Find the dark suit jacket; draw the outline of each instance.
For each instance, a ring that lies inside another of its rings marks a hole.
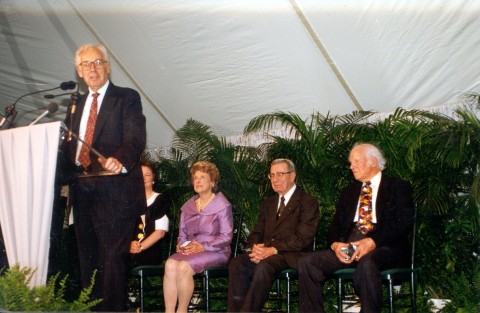
[[[145,200],[143,178],[140,163],[140,157],[145,147],[146,141],[146,121],[142,111],[140,95],[134,89],[118,87],[110,82],[98,114],[92,143],[92,147],[96,149],[104,156],[117,158],[127,170],[127,174],[112,176],[81,178],[77,179],[72,183],[74,207],[76,202],[83,199],[79,199],[84,191],[95,190],[97,200],[101,197],[104,206],[109,201],[107,215],[118,217],[136,217],[145,212],[146,205]],[[87,93],[79,99],[73,118],[68,113],[65,124],[78,134],[83,110],[87,97]],[[65,140],[61,147],[64,154],[71,162],[75,162],[75,158],[77,146],[77,140],[73,139],[69,142]],[[103,170],[94,154],[90,152],[91,164],[89,172],[94,172]]]
[[[373,239],[377,247],[388,246],[392,247],[406,256],[411,249],[409,244],[408,237],[412,230],[414,213],[414,204],[412,196],[412,189],[409,183],[402,180],[388,177],[382,174],[376,201],[376,211],[377,223],[375,228],[366,235]],[[343,190],[337,206],[335,215],[330,228],[328,238],[329,246],[334,242],[347,242],[347,239],[354,226],[353,222],[356,212],[362,184],[363,182],[355,181]]]
[[[279,195],[277,194],[269,198],[261,204],[259,215],[259,219],[254,229],[247,239],[247,248],[251,248],[254,244],[263,243],[267,246],[275,247],[285,258],[290,267],[296,268],[298,259],[302,252],[308,251],[316,234],[319,221],[319,208],[317,199],[308,194],[297,186],[297,187],[287,204],[284,212],[278,220],[276,216],[278,207]]]

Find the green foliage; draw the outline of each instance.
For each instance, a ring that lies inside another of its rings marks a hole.
[[[455,313],[480,312],[480,262],[477,262],[475,267],[470,271],[457,274],[457,279],[450,279],[446,288],[450,290],[449,294],[451,294],[451,303],[446,306],[441,312],[448,313]]]
[[[52,276],[46,285],[30,287],[29,284],[35,271],[27,267],[21,268],[19,264],[16,264],[0,276],[0,309],[11,311],[88,311],[102,300],[97,300],[91,301],[90,296],[93,287],[94,275],[92,278],[92,283],[89,287],[82,290],[78,298],[71,302],[65,300],[65,290],[68,277],[66,275],[63,279],[59,280],[59,274]]]
[[[146,277],[144,281],[144,312],[161,312],[165,310],[163,291],[163,277],[154,276],[152,277]],[[140,281],[139,277],[131,277],[129,280],[129,296],[130,300],[129,304],[130,308],[129,311],[136,311],[140,306],[140,291],[139,289]]]
[[[259,185],[266,185],[267,170],[261,164],[257,149],[248,147],[235,146],[226,142],[225,138],[219,138],[212,133],[210,127],[193,120],[188,120],[186,124],[176,132],[172,144],[172,158],[150,156],[150,159],[157,163],[159,174],[157,178],[163,188],[161,192],[165,192],[174,200],[173,211],[174,215],[178,216],[180,208],[187,199],[193,196],[193,189],[191,185],[189,169],[192,164],[200,160],[210,161],[218,167],[220,174],[219,188],[234,205],[234,210],[243,210],[246,214],[245,219],[248,224],[252,225],[256,220],[258,204],[263,197],[261,194],[268,188],[259,189]]]

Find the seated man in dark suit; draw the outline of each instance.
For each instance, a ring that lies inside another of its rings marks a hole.
[[[388,268],[402,266],[408,264],[410,251],[408,237],[412,229],[413,223],[414,206],[411,186],[404,181],[388,177],[380,172],[384,169],[386,162],[381,151],[375,146],[371,144],[356,144],[349,154],[350,167],[356,180],[342,191],[335,215],[329,230],[328,241],[331,249],[305,254],[299,261],[298,269],[299,273],[299,312],[324,312],[323,301],[323,284],[332,274],[335,270],[345,268],[356,268],[353,279],[355,289],[360,298],[363,313],[381,312],[382,296],[380,271]],[[349,245],[356,249],[351,249],[351,256],[345,252]]]
[[[240,255],[230,262],[229,269],[228,312],[261,312],[265,302],[268,298],[275,276],[284,269],[296,268],[298,259],[311,245],[316,232],[319,221],[319,211],[318,202],[315,198],[299,188],[295,184],[296,173],[294,163],[287,159],[277,159],[272,162],[269,176],[273,190],[278,193],[264,201],[260,208],[260,213],[258,222],[247,240],[246,246],[249,253]]]

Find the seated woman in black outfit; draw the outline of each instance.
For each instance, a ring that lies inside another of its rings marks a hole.
[[[139,217],[137,223],[135,233],[131,243],[130,250],[132,257],[131,264],[132,268],[137,266],[144,265],[159,264],[163,262],[160,241],[168,230],[169,224],[168,212],[170,204],[169,200],[165,195],[158,193],[153,190],[153,186],[155,178],[155,173],[153,165],[147,162],[142,162],[142,169],[144,180],[147,205],[147,209],[146,214]]]

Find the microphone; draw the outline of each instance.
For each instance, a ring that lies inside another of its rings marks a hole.
[[[4,123],[10,116],[14,116],[16,115],[16,111],[15,111],[13,106],[9,106],[5,108],[5,113],[1,120],[0,121],[0,128]]]
[[[77,91],[71,94],[70,113],[70,128],[68,137],[68,141],[70,141],[73,135],[71,130],[73,127],[73,120],[76,109],[76,104],[80,96],[79,92],[78,91],[79,88],[77,86]]]
[[[63,93],[61,94],[49,94],[42,96],[46,99],[51,99],[62,96],[68,95],[72,95],[74,93]]]
[[[58,87],[42,90],[36,91],[29,93],[23,95],[16,99],[12,106],[15,107],[16,103],[18,103],[19,100],[27,96],[53,90],[60,89],[65,90],[74,89],[77,84],[77,83],[73,81],[69,81],[67,82],[62,82]]]
[[[77,83],[73,81],[69,81],[67,82],[62,82],[60,85],[60,89],[65,90],[72,90],[76,87]]]
[[[58,110],[58,106],[56,103],[52,102],[48,104],[45,111],[32,122],[28,125],[30,126],[35,124],[36,123],[46,115],[50,113],[53,113],[57,111]]]
[[[13,116],[9,122],[11,126],[13,120],[16,116],[16,114],[15,107],[18,102],[18,101],[27,96],[44,92],[55,90],[57,89],[68,90],[74,89],[77,84],[77,83],[73,81],[70,81],[66,82],[62,82],[58,87],[42,90],[40,90],[28,93],[23,95],[16,99],[12,105],[5,108],[5,115],[0,121],[0,128],[6,120],[9,116]]]

